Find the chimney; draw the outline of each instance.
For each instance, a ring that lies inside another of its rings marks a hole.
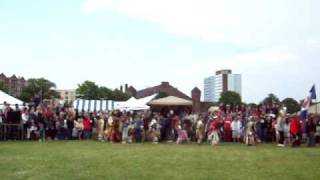
[[[165,87],[168,87],[169,86],[169,82],[162,82],[161,85]]]
[[[201,90],[199,88],[195,87],[192,91],[191,93],[193,105],[193,113],[200,113],[201,111]]]

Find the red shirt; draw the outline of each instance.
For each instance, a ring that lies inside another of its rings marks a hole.
[[[231,121],[228,120],[224,122],[224,131],[231,131],[232,130],[231,127]]]
[[[85,117],[84,122],[83,120],[84,130],[90,130],[91,129],[90,122],[90,118],[89,117]]]
[[[209,131],[210,133],[215,130],[219,130],[218,129],[220,123],[218,119],[214,119],[211,123],[209,129]]]
[[[297,135],[301,133],[301,126],[300,122],[298,118],[292,118],[291,120],[290,129],[290,133],[294,135]]]
[[[171,123],[171,128],[176,128],[178,124],[179,120],[179,116],[174,116]]]
[[[48,110],[48,111],[45,112],[45,117],[48,118],[53,118],[54,115],[53,112],[52,112]]]

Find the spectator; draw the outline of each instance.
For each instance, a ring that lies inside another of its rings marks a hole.
[[[84,117],[83,124],[83,129],[84,127],[83,131],[84,139],[86,140],[90,139],[91,135],[91,128],[90,121],[91,123],[90,116],[88,114]]]
[[[242,127],[240,119],[242,118],[238,115],[237,118],[235,118],[231,125],[232,131],[232,135],[234,143],[235,142],[240,142],[241,132]]]
[[[316,145],[316,141],[315,137],[316,131],[316,125],[317,127],[315,120],[314,115],[309,115],[308,119],[307,120],[306,131],[308,138],[308,146],[311,147],[315,147]]]
[[[293,114],[291,120],[290,128],[290,132],[292,137],[292,147],[299,147],[301,144],[301,125],[299,120],[297,114]]]

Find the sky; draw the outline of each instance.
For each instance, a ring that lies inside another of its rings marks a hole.
[[[270,93],[274,93],[281,99],[292,97],[298,100],[304,99],[313,84],[320,88],[320,19],[320,1],[316,0],[175,0],[32,0],[0,0],[0,71],[9,76],[13,74],[27,78],[34,78],[43,77],[56,83],[58,89],[75,89],[78,84],[86,80],[94,81],[99,85],[117,89],[121,84],[127,83],[134,86],[137,90],[160,84],[161,81],[168,81],[188,95],[195,86],[203,89],[203,78],[214,75],[215,71],[222,69],[232,69],[234,73],[242,74],[242,95],[245,102],[259,102]]]

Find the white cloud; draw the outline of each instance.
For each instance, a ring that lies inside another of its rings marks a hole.
[[[301,1],[299,0],[284,0],[280,1],[276,0],[241,0],[178,0],[160,0],[156,1],[150,0],[86,0],[83,6],[83,11],[89,14],[106,10],[120,13],[133,18],[138,18],[159,24],[161,28],[167,32],[183,36],[189,36],[210,41],[234,43],[236,44],[262,47],[277,44],[296,42],[305,38],[300,35],[306,36],[309,32],[320,28],[317,19],[312,16],[312,12],[316,11],[313,6],[316,1],[312,0]]]
[[[319,55],[320,29],[318,8],[320,5],[320,1],[314,0],[240,0],[125,0],[86,0],[83,6],[83,11],[88,14],[101,13],[105,11],[110,11],[122,14],[134,19],[141,19],[158,25],[163,31],[180,36],[184,36],[222,44],[231,44],[241,47],[249,47],[256,50],[249,53],[241,53],[234,55],[228,55],[224,57],[212,57],[195,62],[173,70],[177,76],[175,84],[186,92],[190,91],[192,85],[196,84],[202,87],[204,77],[214,74],[215,70],[224,68],[233,69],[234,72],[243,74],[243,96],[246,101],[257,102],[269,93],[274,92],[282,98],[289,96],[301,99],[305,94],[300,89],[318,81],[315,75],[320,64],[316,60]]]

